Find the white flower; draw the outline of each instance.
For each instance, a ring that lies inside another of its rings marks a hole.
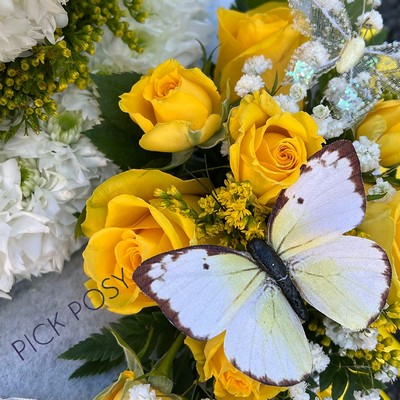
[[[281,94],[273,97],[274,99],[279,105],[283,111],[288,111],[286,112],[294,113],[299,111],[299,108],[297,104],[290,96]]]
[[[362,26],[368,29],[373,29],[377,31],[375,32],[379,32],[382,30],[383,26],[383,20],[381,15],[378,11],[374,10],[367,12],[364,14],[359,16],[356,23],[358,26]]]
[[[155,390],[152,390],[150,384],[137,384],[139,385],[135,385],[129,389],[129,400],[153,400],[157,399]]]
[[[290,89],[289,95],[294,102],[298,102],[302,100],[306,97],[307,93],[307,88],[303,85],[299,83],[296,83],[292,85]]]
[[[25,51],[30,49],[38,43],[46,39],[55,44],[54,32],[57,27],[63,27],[67,25],[68,17],[66,12],[58,0],[16,0],[12,2],[8,0],[2,0],[0,7],[0,62],[7,62],[12,61],[17,57],[21,55]]]
[[[360,349],[369,350],[375,350],[377,343],[378,330],[374,328],[367,328],[363,330],[359,331],[352,331],[325,317],[323,321],[324,325],[326,329],[326,334],[332,341],[343,349],[350,350],[356,350]]]
[[[306,393],[307,383],[303,381],[293,386],[289,387],[289,393],[292,399],[295,400],[309,400],[310,398],[309,394]]]
[[[144,51],[140,54],[130,50],[122,41],[105,28],[102,42],[97,46],[96,53],[91,59],[92,65],[92,71],[112,72],[133,71],[144,74],[149,70],[169,58],[175,58],[185,67],[192,65],[202,57],[202,49],[200,43],[206,47],[216,29],[210,23],[208,8],[212,0],[201,0],[194,2],[190,0],[144,0],[141,8],[149,14],[144,23],[139,23],[129,16],[127,20],[143,45]]]
[[[252,93],[264,87],[264,82],[260,76],[258,75],[250,75],[244,74],[239,80],[236,84],[234,89],[236,94],[240,97],[243,97],[250,93]]]
[[[264,55],[260,55],[258,56],[254,56],[246,60],[243,66],[242,71],[244,74],[251,75],[260,75],[264,73],[267,69],[272,69],[272,61],[271,59],[267,59]]]
[[[314,372],[320,373],[326,369],[330,362],[330,358],[325,354],[322,347],[318,344],[311,342],[309,343],[313,362],[312,372],[316,371]]]
[[[374,170],[379,168],[380,153],[380,149],[378,144],[374,142],[369,140],[366,136],[360,136],[359,141],[355,140],[353,144],[360,162],[362,172],[366,172]]]
[[[115,173],[116,169],[93,145],[88,138],[79,132],[86,123],[79,112],[60,111],[59,117],[50,119],[47,124],[43,124],[43,131],[39,134],[31,133],[25,136],[23,128],[11,139],[0,147],[0,222],[1,228],[0,261],[0,290],[6,292],[10,290],[14,279],[20,279],[62,269],[65,261],[69,259],[72,253],[82,246],[84,240],[74,240],[74,231],[76,220],[75,214],[81,212],[94,187]]]
[[[312,109],[313,113],[312,116],[317,118],[320,119],[326,119],[330,114],[330,110],[328,107],[321,104],[320,104],[316,106]]]
[[[317,0],[317,2],[325,11],[335,13],[333,14],[338,14],[343,11],[343,4],[338,0]]]
[[[379,371],[374,374],[374,378],[384,383],[391,383],[396,380],[399,372],[398,368],[394,367],[387,363],[385,363]]]
[[[381,398],[379,389],[369,389],[371,390],[363,391],[354,391],[353,396],[354,394],[354,400],[380,400]]]
[[[323,119],[318,118],[313,115],[312,114],[313,120],[317,123],[318,127],[318,133],[326,139],[330,139],[332,138],[339,137],[343,132],[344,128],[342,122],[342,121],[335,119],[329,115],[329,116]]]
[[[384,196],[378,199],[372,201],[377,202],[389,202],[393,197],[396,193],[396,191],[393,187],[389,182],[385,181],[381,178],[377,178],[376,183],[375,185],[368,190],[368,194],[371,195],[381,195],[385,194]]]

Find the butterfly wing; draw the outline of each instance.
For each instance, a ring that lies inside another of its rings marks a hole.
[[[365,214],[366,203],[358,159],[351,142],[339,140],[324,148],[309,159],[308,163],[303,169],[297,182],[281,193],[270,215],[267,226],[267,237],[271,245],[282,259],[289,259],[294,255],[300,253],[303,249],[307,250],[338,236],[354,228],[360,224]]]
[[[387,256],[377,244],[369,240],[350,236],[342,236],[330,242],[325,243],[315,248],[304,251],[290,260],[286,260],[291,271],[291,275],[304,299],[315,308],[331,319],[351,330],[359,330],[364,329],[378,317],[385,304],[388,294],[391,278],[391,268]]]
[[[306,379],[311,372],[312,360],[308,342],[298,317],[277,285],[271,280],[266,280],[238,312],[227,329],[225,340],[225,352],[228,358],[237,368],[253,378],[266,384],[276,386],[289,386]]]
[[[268,240],[288,267],[290,275],[303,298],[314,307],[344,326],[353,329],[364,329],[378,314],[385,302],[388,294],[391,272],[390,264],[384,251],[371,241],[354,237],[345,237],[341,235],[359,225],[365,214],[365,198],[358,160],[353,147],[349,141],[336,141],[313,156],[302,172],[298,181],[279,196],[268,223]]]
[[[144,293],[156,301],[164,313],[177,328],[193,338],[200,340],[211,338],[226,330],[225,349],[228,358],[241,371],[264,383],[278,385],[298,382],[310,374],[312,361],[307,339],[299,319],[276,284],[244,253],[218,246],[193,246],[159,255],[145,261],[135,272],[133,278]]]

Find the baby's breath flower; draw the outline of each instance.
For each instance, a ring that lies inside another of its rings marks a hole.
[[[368,190],[368,194],[371,195],[384,195],[384,196],[378,199],[373,200],[371,201],[378,202],[388,202],[393,198],[396,193],[396,190],[389,182],[385,181],[381,178],[377,178],[376,183],[375,185]]]
[[[287,95],[280,94],[276,96],[274,96],[274,100],[278,103],[282,110],[285,111],[292,113],[298,112],[299,108],[297,104],[291,97]]]
[[[383,26],[383,20],[381,15],[378,11],[374,10],[370,10],[372,11],[367,12],[362,15],[358,16],[357,20],[356,25],[366,27],[364,28],[376,30],[374,31],[379,32],[382,30]]]
[[[325,317],[323,321],[326,329],[326,335],[335,343],[343,349],[352,350],[364,349],[369,350],[374,350],[377,345],[378,330],[375,328],[367,328],[363,330],[359,331],[352,331]]]
[[[376,373],[374,374],[374,378],[384,383],[392,383],[397,377],[399,372],[398,368],[394,367],[389,364],[384,364],[380,370]]]
[[[254,56],[246,60],[243,66],[242,71],[244,74],[251,75],[260,75],[264,73],[267,69],[272,69],[272,61],[271,59],[267,59],[264,55],[257,55],[259,56]]]
[[[298,102],[302,100],[306,97],[307,93],[307,88],[303,85],[299,83],[296,83],[291,86],[289,94],[291,98],[294,102]]]
[[[318,373],[320,373],[326,369],[330,362],[330,358],[325,354],[322,347],[318,344],[311,342],[309,343],[313,362],[313,365],[312,370]]]
[[[316,106],[312,109],[313,113],[312,116],[319,119],[326,119],[330,114],[330,110],[328,107],[321,104],[320,104]]]
[[[362,172],[368,172],[375,169],[379,168],[380,150],[378,144],[369,140],[366,136],[361,136],[358,141],[356,140],[352,143],[355,149],[358,157],[360,161],[361,169]]]
[[[354,394],[354,400],[380,400],[381,396],[380,395],[380,390],[378,389],[369,389],[371,390],[358,391],[354,391],[353,396]]]
[[[129,396],[129,400],[155,400],[157,399],[155,390],[151,388],[150,384],[139,384],[133,386],[128,390]]]
[[[261,89],[265,86],[265,84],[262,78],[258,75],[252,75],[244,74],[239,80],[236,84],[234,89],[237,95],[242,98],[246,96],[248,94],[252,93]]]
[[[308,384],[304,381],[290,387],[289,389],[289,393],[292,399],[295,400],[309,400],[310,398],[309,394],[306,393],[307,385]]]

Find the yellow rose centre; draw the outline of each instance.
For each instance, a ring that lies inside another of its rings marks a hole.
[[[175,89],[181,85],[181,78],[177,71],[171,73],[164,76],[159,79],[155,80],[154,84],[154,88],[153,99],[161,100],[170,95]]]

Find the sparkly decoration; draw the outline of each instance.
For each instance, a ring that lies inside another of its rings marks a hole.
[[[400,43],[396,42],[373,46],[366,46],[364,40],[359,33],[361,27],[367,31],[373,28],[379,28],[380,22],[379,13],[373,9],[378,5],[376,1],[369,1],[365,13],[357,18],[358,26],[352,27],[346,8],[344,0],[327,1],[323,0],[288,0],[293,13],[295,28],[303,34],[310,37],[310,41],[302,45],[293,55],[286,74],[286,82],[291,84],[300,82],[310,88],[318,79],[323,74],[335,68],[340,77],[345,83],[345,87],[337,94],[330,96],[330,88],[325,94],[325,100],[329,101],[331,113],[334,118],[345,122],[345,128],[349,127],[361,119],[377,102],[385,91],[389,91],[396,96],[400,96]]]

